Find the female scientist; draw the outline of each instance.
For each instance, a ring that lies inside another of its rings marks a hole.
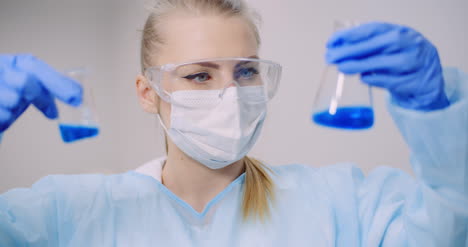
[[[142,74],[136,78],[136,89],[141,105],[147,112],[157,115],[166,132],[167,156],[148,163],[134,171],[115,175],[62,175],[43,178],[29,189],[14,189],[0,196],[0,246],[330,246],[468,246],[468,77],[454,69],[442,71],[436,48],[419,33],[407,27],[384,23],[370,23],[336,33],[327,44],[327,61],[346,74],[360,74],[364,83],[388,89],[391,95],[388,108],[412,152],[411,160],[416,179],[399,170],[386,167],[377,168],[366,177],[357,167],[345,164],[321,168],[298,165],[270,167],[246,155],[259,135],[265,118],[266,104],[276,93],[280,75],[280,66],[274,62],[258,59],[260,41],[255,16],[241,0],[159,0],[144,26],[141,51]],[[4,130],[32,103],[50,119],[57,116],[53,98],[75,105],[81,102],[81,89],[72,81],[61,76],[47,65],[32,56],[1,56],[0,81],[0,129]]]

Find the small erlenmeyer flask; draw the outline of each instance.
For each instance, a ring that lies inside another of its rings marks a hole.
[[[86,69],[80,68],[69,70],[64,72],[64,75],[80,83],[83,89],[83,93],[82,104],[77,107],[67,105],[60,101],[56,101],[57,103],[59,114],[59,128],[62,139],[66,144],[87,138],[96,137],[99,133],[99,129],[98,122],[96,117],[92,91],[88,81],[87,82],[89,73]]]
[[[336,128],[352,130],[367,129],[373,126],[374,120],[374,116],[372,104],[372,96],[371,87],[361,82],[359,74],[355,75],[346,75],[342,73],[333,65],[329,65],[325,69],[322,75],[319,88],[316,95],[313,109],[312,120],[319,125]],[[358,22],[346,21],[335,21],[335,31],[346,29],[358,25]]]

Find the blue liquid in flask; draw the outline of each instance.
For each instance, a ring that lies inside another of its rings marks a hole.
[[[62,140],[67,143],[69,143],[86,138],[88,138],[96,136],[99,134],[99,129],[96,127],[83,126],[75,125],[64,124],[60,124],[59,127],[61,134]]]
[[[312,118],[314,122],[320,125],[337,128],[344,129],[355,130],[362,129],[366,129],[372,127],[374,122],[374,115],[372,107],[366,107],[354,106],[352,107],[339,107],[334,115],[331,115],[328,110],[327,110],[313,114]]]

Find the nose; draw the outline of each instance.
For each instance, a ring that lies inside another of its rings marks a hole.
[[[236,86],[239,86],[239,84],[236,80],[235,75],[235,68],[231,68],[230,66],[228,67],[227,67],[221,71],[220,78],[223,83],[224,83],[223,87],[224,89]]]
[[[240,86],[237,81],[233,80],[232,80],[227,83],[226,84],[222,90],[219,95],[219,96],[221,99],[224,94],[226,90],[227,89],[231,87],[235,87],[237,86],[241,87]]]
[[[232,80],[226,84],[224,88],[235,87],[235,86],[239,86],[238,82],[234,81],[236,80]]]

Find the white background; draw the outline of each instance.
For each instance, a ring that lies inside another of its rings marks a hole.
[[[33,106],[6,132],[0,147],[0,193],[15,187],[29,186],[40,178],[49,174],[102,173],[118,173],[133,169],[145,162],[163,154],[163,133],[155,118],[143,112],[138,105],[134,87],[136,76],[139,72],[139,45],[142,27],[147,14],[144,0],[100,0],[61,1],[57,0],[0,0],[0,53],[32,53],[59,70],[82,66],[86,66],[93,70],[92,80],[101,127],[101,135],[97,138],[72,144],[64,144],[61,140],[56,122],[45,119]],[[262,35],[263,39],[262,57],[280,62],[285,68],[280,91],[270,105],[269,116],[261,138],[252,152],[253,155],[273,165],[292,163],[302,163],[318,166],[347,161],[356,162],[366,173],[377,165],[390,165],[411,172],[408,160],[409,152],[385,108],[385,93],[375,89],[376,126],[368,132],[344,132],[317,127],[310,120],[310,113],[320,74],[324,68],[325,42],[331,33],[333,20],[338,19],[365,20],[379,20],[406,24],[419,30],[437,46],[444,65],[456,66],[468,72],[468,0],[394,0],[390,1],[284,0],[250,0],[253,5],[263,17]]]

